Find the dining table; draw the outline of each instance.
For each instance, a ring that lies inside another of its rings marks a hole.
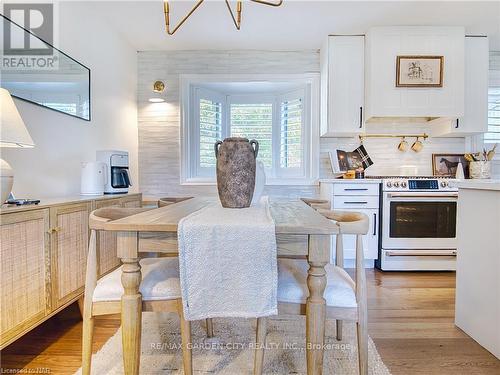
[[[142,303],[140,291],[141,275],[140,259],[143,253],[160,253],[175,256],[178,252],[177,232],[179,220],[217,201],[216,197],[195,197],[165,206],[145,211],[122,218],[109,221],[103,225],[103,230],[116,232],[117,240],[117,255],[123,263],[121,279],[124,291],[121,302],[121,320],[124,370],[125,374],[138,374],[140,363],[141,317]],[[306,353],[307,371],[309,375],[322,373],[324,348],[326,305],[323,295],[327,282],[325,265],[330,262],[330,250],[331,236],[339,233],[339,227],[299,199],[270,198],[269,203],[270,212],[275,224],[277,248],[277,256],[287,258],[306,258],[309,264],[307,283],[309,294],[306,303]]]

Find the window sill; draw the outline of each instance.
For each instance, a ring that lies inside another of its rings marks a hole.
[[[301,179],[285,178],[280,179],[268,179],[266,182],[266,186],[315,186],[319,185],[319,179]],[[185,181],[181,181],[180,186],[215,186],[217,185],[215,181],[211,181],[192,179],[190,179]]]

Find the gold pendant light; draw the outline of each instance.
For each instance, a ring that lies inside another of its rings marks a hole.
[[[176,26],[171,29],[170,24],[170,8],[168,0],[164,0],[164,14],[165,18],[166,30],[168,35],[173,35],[180,27],[195,11],[205,0],[198,0],[197,2],[185,16],[181,20]],[[241,0],[236,1],[236,17],[230,5],[229,0],[224,0],[227,6],[233,21],[237,30],[240,30],[241,24],[242,4]],[[249,1],[270,6],[277,7],[283,4],[283,0],[278,0],[274,2],[263,0],[251,0]]]

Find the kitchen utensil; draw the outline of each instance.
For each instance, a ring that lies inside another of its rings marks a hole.
[[[487,160],[492,160],[495,154],[495,150],[496,150],[497,145],[496,143],[490,151],[488,151],[487,156]]]
[[[256,160],[259,146],[257,141],[244,138],[233,137],[227,138],[222,142],[218,140],[214,146],[216,158],[217,182],[219,198],[223,207],[228,208],[244,208],[250,206],[254,192],[255,187],[256,165]]]
[[[405,139],[405,137],[404,136],[398,146],[398,150],[402,152],[405,152],[408,148],[408,144]]]
[[[419,152],[423,149],[423,145],[421,141],[420,141],[418,137],[417,138],[416,140],[411,147],[411,149],[415,152]]]

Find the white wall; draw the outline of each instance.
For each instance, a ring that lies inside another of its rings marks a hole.
[[[16,196],[36,198],[59,197],[78,194],[80,190],[80,162],[95,160],[95,151],[99,149],[121,149],[130,151],[130,165],[134,190],[138,189],[138,165],[137,160],[138,146],[137,123],[137,52],[103,21],[98,18],[90,5],[76,2],[60,2],[59,7],[59,29],[59,44],[55,46],[91,69],[91,89],[92,121],[88,122],[22,101],[15,100],[18,109],[36,145],[34,149],[2,149],[2,157],[14,167],[15,177],[13,191]]]

